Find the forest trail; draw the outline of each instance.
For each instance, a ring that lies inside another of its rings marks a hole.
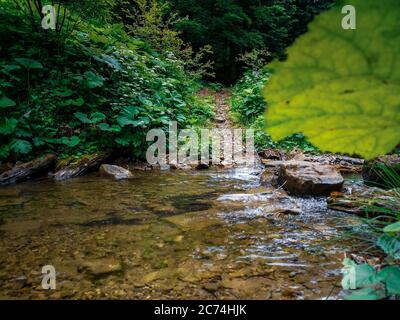
[[[233,128],[234,127],[229,117],[229,108],[230,110],[229,100],[231,96],[231,93],[229,89],[225,88],[219,91],[213,91],[207,88],[201,89],[198,95],[201,97],[205,97],[209,96],[213,97],[214,103],[214,108],[215,114],[214,123],[216,128],[225,129]]]
[[[216,127],[222,129],[226,128],[227,129],[232,128],[234,127],[229,117],[229,112],[230,106],[228,101],[231,97],[231,93],[228,89],[224,89],[218,92],[215,92],[214,96],[215,104],[215,109],[216,115],[215,119]]]
[[[220,146],[220,160],[219,165],[226,168],[237,167],[242,167],[251,164],[250,167],[260,162],[257,154],[249,153],[246,151],[246,147],[242,140],[238,142],[235,135],[238,133],[233,130],[240,129],[244,130],[246,129],[233,122],[229,113],[230,109],[230,101],[232,94],[231,90],[228,88],[224,88],[218,91],[214,91],[204,87],[199,93],[199,95],[205,97],[213,97],[215,117],[212,126],[216,129],[219,136]],[[231,150],[225,154],[225,149],[228,145]],[[241,131],[244,136],[246,131]]]

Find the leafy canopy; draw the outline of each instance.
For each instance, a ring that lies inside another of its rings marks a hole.
[[[339,152],[359,155],[368,159],[392,151],[400,141],[400,49],[400,2],[396,0],[379,1],[371,0],[353,0],[352,5],[356,8],[357,18],[357,30],[345,30],[340,26],[344,16],[341,12],[344,2],[340,1],[333,9],[320,15],[309,27],[310,31],[299,39],[288,51],[288,60],[284,62],[275,62],[270,65],[275,72],[264,91],[264,96],[269,105],[266,112],[266,120],[267,130],[275,140],[279,140],[291,134],[301,132],[315,145],[324,151]]]

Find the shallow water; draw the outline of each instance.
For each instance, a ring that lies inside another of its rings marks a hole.
[[[353,216],[325,209],[325,199],[287,199],[278,191],[259,186],[258,169],[239,168],[228,170],[149,172],[135,172],[135,179],[120,182],[101,178],[95,174],[63,182],[54,182],[47,179],[0,189],[0,299],[26,298],[43,299],[51,298],[88,299],[107,298],[130,299],[216,299],[311,299],[340,298],[340,262],[349,245],[343,241],[328,241],[340,235],[346,225],[354,223]],[[56,290],[43,291],[41,270],[44,265],[53,265],[57,272]],[[286,209],[295,207],[301,214],[295,215],[284,213]],[[119,265],[113,269],[107,269],[109,264]]]

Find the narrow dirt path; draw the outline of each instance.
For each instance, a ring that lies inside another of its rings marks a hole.
[[[215,105],[215,110],[216,114],[215,121],[217,128],[226,128],[228,129],[233,128],[233,124],[229,118],[229,110],[230,108],[228,100],[229,100],[231,96],[231,92],[226,89],[224,89],[218,92],[215,92],[214,96],[216,107]]]
[[[229,116],[230,105],[229,102],[231,95],[231,91],[228,89],[223,89],[219,91],[212,91],[208,89],[203,89],[200,94],[202,95],[213,96],[215,103],[214,110],[216,115],[214,121],[214,128],[216,128],[219,136],[220,144],[220,165],[224,167],[230,167],[240,165],[236,160],[245,152],[245,146],[242,144],[236,145],[235,139],[233,139],[234,133],[234,129],[240,129],[240,127],[236,126],[232,121]],[[232,154],[235,159],[229,159],[231,156],[227,159],[225,159],[225,154],[224,154],[226,146],[230,144],[229,148],[232,148]],[[225,145],[225,139],[228,139],[226,143],[229,143]]]
[[[229,89],[223,89],[219,91],[215,91],[205,88],[199,92],[199,96],[212,96],[215,102],[214,110],[216,114],[214,123],[216,128],[221,128],[221,129],[225,128],[230,129],[228,128],[233,128],[233,124],[229,118],[229,110],[230,108],[228,99],[229,100],[231,96],[231,93]]]

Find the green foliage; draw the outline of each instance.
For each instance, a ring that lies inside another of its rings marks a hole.
[[[294,134],[279,142],[274,142],[265,130],[265,123],[262,115],[265,109],[266,104],[262,96],[262,89],[270,77],[270,73],[268,69],[248,70],[233,88],[232,93],[230,113],[235,122],[239,124],[254,129],[255,135],[255,146],[257,151],[262,151],[269,148],[277,148],[285,150],[290,150],[294,148],[299,148],[306,152],[314,152],[318,150],[306,140],[302,134]]]
[[[232,92],[231,107],[232,117],[238,122],[245,125],[248,125],[254,122],[265,110],[265,103],[261,93],[261,91],[264,85],[269,78],[270,74],[267,69],[263,69],[259,70],[248,70],[235,86]]]
[[[235,82],[241,74],[243,64],[238,58],[241,54],[250,53],[255,49],[269,51],[268,58],[284,56],[284,49],[299,35],[306,31],[306,26],[313,16],[330,5],[333,0],[321,0],[317,1],[311,0],[278,0],[274,1],[264,0],[170,0],[172,12],[177,12],[182,19],[178,21],[175,26],[182,34],[183,38],[186,42],[191,43],[196,50],[208,44],[213,47],[216,73],[219,81],[230,84]]]
[[[2,53],[0,64],[0,160],[19,160],[28,159],[46,152],[54,152],[61,157],[102,151],[117,150],[123,155],[139,158],[143,156],[147,148],[146,133],[151,128],[165,128],[169,121],[176,120],[180,128],[207,120],[212,114],[210,105],[197,98],[195,94],[199,87],[182,68],[182,62],[174,58],[165,57],[150,47],[148,43],[128,35],[121,24],[98,25],[90,19],[88,23],[80,19],[82,12],[69,5],[66,25],[79,20],[79,29],[66,28],[58,32],[33,32],[30,20],[22,11],[15,10],[7,3],[0,2],[0,34]]]
[[[249,127],[254,129],[255,135],[255,147],[258,152],[260,152],[271,148],[275,149],[279,149],[289,151],[295,148],[299,148],[305,152],[312,153],[318,153],[319,151],[317,148],[307,141],[303,134],[294,134],[289,136],[284,139],[277,142],[273,141],[269,134],[265,131],[265,122],[263,116],[261,116]]]
[[[4,95],[0,98],[0,108],[4,108],[11,107],[17,106],[16,105],[15,101],[11,99]]]
[[[368,264],[358,264],[346,257],[343,262],[344,267],[343,270],[344,276],[342,280],[342,285],[344,289],[353,291],[345,298],[349,300],[376,300],[388,297],[393,297],[400,296],[400,266],[388,266],[378,271]]]
[[[181,32],[176,29],[175,25],[183,19],[178,17],[175,13],[170,12],[170,7],[168,2],[156,0],[136,0],[132,1],[122,1],[118,6],[121,12],[120,18],[124,23],[129,33],[130,34],[140,38],[149,43],[151,47],[164,56],[169,59],[174,59],[176,64],[179,64],[192,78],[199,79],[203,77],[214,77],[213,68],[213,63],[208,59],[213,53],[212,47],[206,44],[195,51],[189,43],[185,43],[181,38]]]
[[[400,297],[400,268],[399,264],[400,258],[400,195],[397,190],[400,188],[400,176],[394,171],[389,168],[382,170],[384,180],[387,185],[394,188],[395,198],[387,200],[382,199],[381,204],[381,215],[373,219],[366,219],[366,223],[372,232],[368,234],[366,241],[373,243],[385,253],[387,265],[378,272],[371,266],[367,264],[358,265],[353,261],[347,258],[343,262],[344,266],[342,283],[343,289],[352,290],[347,299],[382,299],[388,297]],[[377,210],[375,207],[370,210]]]
[[[339,152],[359,155],[369,159],[391,151],[400,143],[400,105],[398,96],[400,75],[398,60],[400,52],[398,25],[400,18],[400,3],[395,0],[380,2],[372,0],[355,0],[351,3],[357,8],[357,30],[345,30],[339,25],[343,16],[341,9],[344,2],[340,1],[334,9],[322,14],[309,26],[310,32],[301,37],[288,51],[288,60],[284,62],[275,62],[270,66],[275,72],[265,89],[265,97],[269,104],[266,114],[267,129],[275,141],[294,133],[301,132],[315,145],[324,151]]]
[[[398,221],[398,222],[390,224],[390,225],[387,226],[382,230],[386,233],[393,233],[400,232],[400,221]]]
[[[392,257],[397,260],[400,259],[400,237],[396,236],[392,236],[387,234],[383,234],[385,235],[380,236],[377,241],[377,245],[388,255]]]

